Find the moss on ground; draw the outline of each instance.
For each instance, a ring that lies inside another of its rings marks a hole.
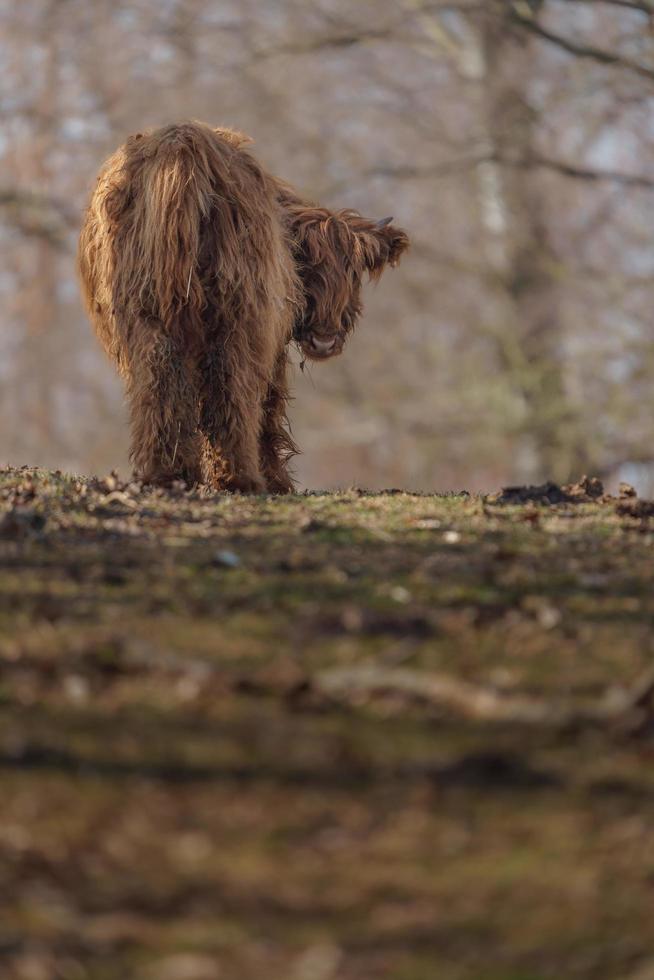
[[[604,497],[544,505],[460,496],[346,493],[264,498],[149,490],[113,479],[90,481],[40,471],[6,469],[0,477],[0,974],[10,980],[261,980],[543,980],[547,978],[640,978],[654,976],[654,724],[649,681],[654,649],[654,518]],[[464,702],[416,691],[420,680],[464,686]],[[541,713],[530,721],[517,709],[525,701]]]

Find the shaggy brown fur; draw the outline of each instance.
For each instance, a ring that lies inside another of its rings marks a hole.
[[[286,464],[296,450],[287,428],[287,346],[294,337],[308,357],[320,360],[338,353],[361,312],[360,288],[365,273],[378,278],[386,263],[395,264],[408,243],[405,233],[386,222],[374,224],[353,211],[332,212],[303,202],[291,188],[268,173],[243,146],[250,141],[240,133],[188,122],[133,136],[103,165],[81,232],[78,260],[85,301],[98,338],[125,378],[131,425],[131,457],[137,475],[146,482],[165,483],[180,478],[191,484],[205,480],[217,488],[254,492],[287,492],[293,487]]]

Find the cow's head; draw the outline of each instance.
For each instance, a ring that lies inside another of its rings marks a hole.
[[[396,266],[410,242],[406,233],[392,224],[392,217],[375,222],[364,218],[355,211],[345,210],[334,213],[318,208],[298,208],[293,216],[292,229],[296,245],[298,266],[304,292],[304,308],[296,324],[294,337],[306,357],[316,360],[324,360],[340,353],[349,334],[355,326],[362,311],[361,289],[365,278],[379,279],[387,265]]]

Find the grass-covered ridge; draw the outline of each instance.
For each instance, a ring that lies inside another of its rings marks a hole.
[[[654,518],[642,501],[606,499],[592,484],[535,502],[518,493],[489,497],[349,493],[266,498],[146,490],[114,479],[87,481],[35,470],[0,470],[0,976],[18,980],[44,977],[163,980],[377,980],[594,978],[643,977],[654,967],[654,719],[650,702],[654,639]]]

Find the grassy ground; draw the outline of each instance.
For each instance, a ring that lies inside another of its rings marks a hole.
[[[654,599],[654,517],[637,501],[594,498],[591,484],[552,506],[511,495],[496,499],[351,493],[274,499],[148,491],[112,479],[88,482],[26,469],[0,471],[0,974],[6,980],[514,980],[654,977],[654,712],[651,707]]]

